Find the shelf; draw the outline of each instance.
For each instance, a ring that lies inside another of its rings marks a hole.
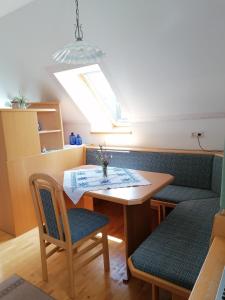
[[[46,149],[46,151],[45,152],[41,152],[42,155],[47,155],[45,154],[53,153],[58,151],[62,151],[63,149],[64,148],[60,148],[58,149]]]
[[[116,130],[112,130],[110,131],[91,131],[90,134],[132,134],[132,131],[130,130],[120,130],[122,131]]]
[[[63,132],[60,130],[42,130],[40,131],[39,132],[40,135],[43,134],[57,133]]]
[[[48,108],[44,109],[46,108],[40,109],[29,109],[28,107],[28,110],[33,110],[37,112],[56,112],[56,109],[46,109]]]
[[[81,145],[66,145],[62,148],[54,149],[47,149],[46,152],[41,152],[42,156],[43,155],[56,152],[59,151],[64,151],[73,149],[82,148],[86,145],[83,144]]]
[[[65,147],[62,149],[67,150],[76,148],[80,148],[84,146],[84,144],[80,145],[72,145],[68,144],[63,146]]]

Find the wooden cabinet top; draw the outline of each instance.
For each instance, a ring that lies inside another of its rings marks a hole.
[[[54,112],[57,110],[53,108],[45,108],[39,109],[41,108],[37,109],[39,108],[36,109],[32,108],[33,109],[26,108],[28,109],[20,109],[4,108],[0,108],[0,112]]]

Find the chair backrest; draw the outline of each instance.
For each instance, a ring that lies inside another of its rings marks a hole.
[[[48,175],[44,174],[32,174],[29,179],[32,196],[33,200],[38,223],[40,233],[49,235],[51,237],[57,240],[65,241],[71,243],[71,238],[70,231],[66,209],[63,193],[63,189],[53,178]]]

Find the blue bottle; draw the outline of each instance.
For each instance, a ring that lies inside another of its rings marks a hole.
[[[77,133],[76,141],[76,145],[82,145],[82,139],[80,135],[78,134]]]
[[[70,146],[71,145],[76,145],[76,141],[77,143],[76,138],[76,137],[72,131],[69,137]]]

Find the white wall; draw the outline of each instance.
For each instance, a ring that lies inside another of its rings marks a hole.
[[[102,144],[120,146],[153,147],[169,148],[178,149],[199,149],[198,143],[196,139],[191,137],[190,132],[194,131],[203,130],[207,132],[207,137],[202,139],[201,140],[202,147],[208,150],[222,150],[223,148],[225,121],[224,119],[213,119],[209,120],[198,120],[168,121],[159,121],[136,123],[132,125],[132,134],[128,134],[114,135],[116,134],[100,135],[90,134],[90,126],[83,123],[78,124],[68,123],[64,124],[64,129],[66,134],[67,142],[70,132],[80,133],[84,140],[84,143],[95,144],[95,145]]]
[[[59,70],[50,59],[54,51],[73,39],[74,9],[74,0],[37,0],[22,9],[0,19],[0,105],[4,105],[8,94],[16,94],[19,88],[23,88],[29,98],[35,100],[62,100],[63,116],[67,132],[73,130],[82,133],[87,143],[98,143],[105,139],[107,143],[142,146],[196,148],[197,144],[190,136],[192,131],[205,131],[205,136],[202,140],[203,146],[214,149],[222,149],[225,131],[225,0],[136,0],[84,0],[80,1],[81,20],[84,26],[85,39],[100,46],[108,54],[101,66],[112,85],[120,101],[129,113],[134,133],[130,136],[94,136],[89,134],[89,127],[82,115],[52,76],[52,71]]]

